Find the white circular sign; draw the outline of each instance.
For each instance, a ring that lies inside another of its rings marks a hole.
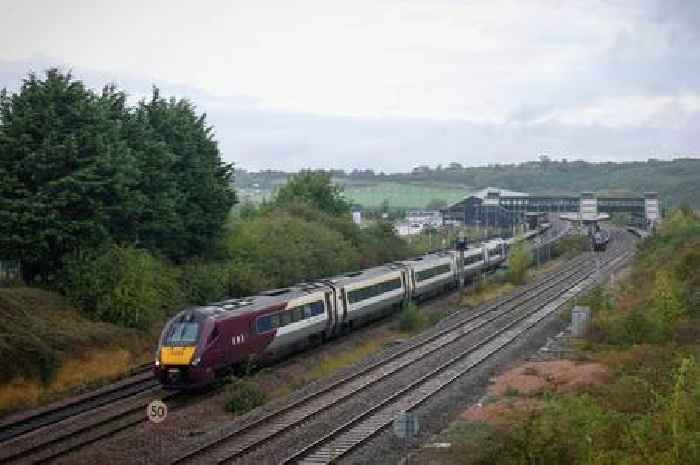
[[[168,409],[166,404],[160,400],[154,400],[148,404],[146,410],[146,414],[149,420],[154,423],[161,423],[167,417]]]

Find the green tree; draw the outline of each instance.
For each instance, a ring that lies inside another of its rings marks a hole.
[[[70,75],[51,68],[43,81],[32,73],[23,82],[19,93],[10,95],[4,89],[0,95],[0,232],[0,257],[21,259],[26,278],[32,279],[37,274],[47,277],[67,253],[95,246],[110,238],[112,229],[118,221],[128,223],[133,201],[132,192],[139,172],[132,155],[121,135],[120,113],[115,108],[124,96],[107,90],[110,98],[101,98]]]
[[[302,170],[301,172],[289,178],[288,182],[278,190],[275,198],[274,205],[281,206],[302,202],[310,204],[322,211],[331,215],[342,215],[349,214],[352,205],[343,197],[343,187],[333,183],[330,174],[322,171]]]
[[[238,266],[244,267],[253,273],[266,276],[265,282],[274,287],[284,286],[297,282],[326,277],[357,267],[358,260],[357,251],[341,234],[320,221],[303,218],[278,209],[273,212],[243,221],[239,221],[228,233],[222,244],[225,250]]]
[[[149,246],[159,248],[173,259],[180,260],[193,256],[209,248],[222,231],[222,227],[232,207],[237,200],[233,185],[233,165],[223,162],[212,129],[206,122],[206,115],[197,115],[194,107],[188,100],[165,99],[160,96],[158,89],[154,88],[152,98],[147,102],[141,102],[134,118],[147,124],[140,153],[145,154],[142,160],[144,175],[142,187],[151,194],[148,213],[157,220],[161,208],[174,213],[162,222],[152,221],[150,232],[144,239]],[[161,181],[165,183],[167,190],[160,190]],[[164,199],[168,207],[161,206]]]

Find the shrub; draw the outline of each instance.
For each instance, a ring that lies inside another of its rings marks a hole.
[[[102,250],[88,253],[66,263],[62,289],[70,300],[95,318],[127,327],[146,328],[154,321],[166,315],[168,311],[180,305],[183,299],[176,273],[172,267],[145,251],[128,246],[113,245]]]
[[[530,251],[524,241],[518,241],[512,246],[508,261],[508,278],[513,284],[518,285],[522,284],[526,281],[528,269],[532,263],[532,256]]]
[[[180,272],[180,280],[182,287],[182,291],[186,297],[188,303],[203,305],[223,298],[229,295],[230,269],[226,263],[208,263],[201,260],[194,260],[182,266]]]
[[[401,331],[408,332],[416,332],[425,328],[428,324],[428,320],[426,317],[414,303],[410,303],[401,310],[399,321],[399,327]]]
[[[552,257],[555,258],[562,256],[569,257],[577,255],[590,249],[590,244],[589,239],[585,236],[569,235],[556,242],[552,248]]]
[[[281,287],[297,282],[330,276],[355,267],[358,260],[357,252],[343,236],[320,221],[309,221],[280,210],[275,210],[270,214],[235,223],[224,239],[224,248],[228,256],[236,262],[237,266],[262,276],[266,277],[265,281],[275,287]]]
[[[250,381],[243,380],[239,380],[230,385],[226,389],[226,398],[225,409],[228,411],[237,415],[241,415],[255,408],[264,404],[267,400],[267,395],[259,389],[257,385]]]

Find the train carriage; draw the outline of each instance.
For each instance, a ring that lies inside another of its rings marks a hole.
[[[342,308],[342,318],[340,322],[342,329],[350,328],[362,322],[376,318],[386,313],[410,296],[410,286],[408,269],[400,264],[390,264],[332,278],[329,282],[335,289],[337,297],[336,304],[340,316]]]
[[[457,281],[456,266],[456,256],[448,252],[438,252],[429,254],[409,260],[398,262],[406,266],[410,271],[410,280],[411,290],[410,295],[417,300],[421,300],[456,285]]]

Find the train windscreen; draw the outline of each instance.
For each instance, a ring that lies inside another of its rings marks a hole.
[[[165,341],[165,346],[181,346],[194,345],[197,341],[198,336],[199,324],[195,322],[177,322],[172,324]]]

